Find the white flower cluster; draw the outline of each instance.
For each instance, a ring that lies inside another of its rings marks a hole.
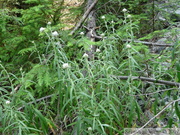
[[[80,35],[84,35],[84,32],[80,32]]]
[[[123,12],[127,12],[127,9],[125,8],[121,11]]]
[[[132,17],[129,13],[129,15],[127,15],[127,18],[131,18]]]
[[[4,103],[8,104],[12,103],[8,100]]]
[[[46,23],[49,25],[51,25],[51,22]]]
[[[82,57],[85,58],[89,57],[88,56],[87,52],[86,54],[85,52]]]
[[[113,24],[114,22],[112,19],[111,23]]]
[[[131,46],[132,45],[128,44],[127,43],[126,48],[130,49],[128,48],[131,48]]]
[[[47,28],[41,27],[39,31],[42,32]]]
[[[52,32],[52,36],[55,37],[57,37],[59,35],[57,31],[53,31],[55,32]],[[40,33],[41,33],[47,29],[43,27],[42,27],[39,29]],[[48,22],[48,25],[52,24],[50,23],[52,22]]]
[[[92,131],[92,127],[88,127],[88,131]]]
[[[105,19],[105,16],[102,16],[101,19]]]
[[[64,63],[62,66],[63,70],[64,69],[70,68],[70,65],[68,63]]]
[[[53,31],[55,32],[52,32],[52,36],[57,37],[59,35],[57,31]]]
[[[97,54],[99,52],[101,52],[101,50],[97,48],[96,50]]]

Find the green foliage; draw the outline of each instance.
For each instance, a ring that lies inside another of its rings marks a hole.
[[[49,72],[49,68],[45,65],[38,65],[38,64],[34,66],[31,71],[29,71],[26,75],[25,80],[30,80],[30,82],[28,81],[26,81],[25,86],[26,87],[28,87],[32,85],[33,83],[31,81],[35,79],[36,80],[37,80],[39,86],[43,86],[43,84],[46,88],[47,87],[51,84],[52,79],[51,81],[51,77]]]
[[[41,113],[31,106],[30,106],[25,102],[30,99],[34,99],[30,92],[26,91],[21,85],[17,86],[15,86],[15,80],[19,82],[21,80],[20,78],[16,78],[14,74],[8,73],[6,69],[1,65],[1,72],[0,76],[2,79],[1,81],[3,82],[0,87],[0,97],[1,95],[0,103],[1,107],[0,108],[0,113],[2,117],[0,117],[1,125],[1,126],[0,130],[2,134],[20,134],[20,135],[33,133],[36,134],[40,134],[42,131],[47,134],[49,126],[54,127],[54,125],[48,118],[44,117]],[[19,108],[24,107],[25,108],[23,111],[19,111],[22,110]],[[40,119],[42,125],[38,125]],[[18,108],[20,106],[19,105],[22,107]]]
[[[59,16],[54,15],[54,18],[48,18],[52,15],[57,13],[55,12],[61,12],[59,11],[63,8],[58,7],[58,8],[54,5],[53,1],[48,1],[46,0],[42,1],[32,0],[28,0],[24,2],[26,3],[19,3],[21,8],[24,4],[29,4],[29,6],[26,6],[26,9],[22,9],[14,8],[11,10],[7,7],[3,9],[0,9],[1,10],[0,15],[1,13],[0,22],[0,32],[4,34],[0,34],[0,42],[1,46],[0,50],[0,58],[2,62],[5,62],[10,61],[17,65],[24,66],[26,65],[22,64],[27,62],[25,61],[34,62],[35,57],[38,57],[35,55],[31,55],[31,57],[26,57],[21,55],[24,54],[30,55],[34,48],[30,43],[33,41],[39,44],[41,43],[42,39],[38,37],[39,33],[39,28],[42,27],[46,26],[47,22],[52,21],[54,26],[57,23],[53,21],[58,20]],[[28,63],[27,68],[29,65]],[[19,61],[16,60],[19,59]]]

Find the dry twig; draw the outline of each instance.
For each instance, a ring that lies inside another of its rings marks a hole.
[[[76,30],[80,27],[89,14],[90,12],[96,4],[98,1],[99,0],[95,0],[92,4],[86,11],[80,20],[76,25],[74,29],[70,32],[70,35],[73,35]]]
[[[180,99],[175,100],[168,103],[170,104],[168,104],[158,113],[153,117],[146,123],[140,128],[135,132],[129,135],[134,135],[144,128],[146,126],[158,116],[166,109],[172,104],[174,104],[176,102],[180,101]]]
[[[155,46],[168,47],[173,46],[173,44],[163,44],[150,42],[143,41],[135,40],[133,41],[129,39],[125,39],[127,40],[121,40],[127,42],[131,42],[131,41],[136,43],[140,43],[150,46]]]
[[[36,100],[34,101],[36,102],[33,101],[26,104],[29,105],[43,100],[51,97],[55,95],[56,94],[52,94],[38,99]],[[19,111],[25,107],[24,104],[23,106],[18,108],[17,110]]]
[[[169,85],[174,86],[180,87],[180,83],[176,82],[167,81],[163,80],[159,80],[152,78],[143,77],[139,76],[140,77],[136,76],[132,76],[132,80],[136,80],[147,81],[157,83]],[[125,80],[129,78],[129,76],[117,76],[113,75],[111,76],[116,78]]]
[[[134,95],[131,96],[143,96],[152,95],[158,93],[172,90],[176,90],[176,88],[170,88],[168,89],[161,90],[154,92],[142,94]]]

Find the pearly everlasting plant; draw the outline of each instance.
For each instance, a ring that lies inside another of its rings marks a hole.
[[[70,65],[68,63],[64,63],[62,66],[63,70],[64,69],[70,68]]]
[[[55,32],[52,32],[52,36],[57,37],[59,35],[57,31],[53,31]]]

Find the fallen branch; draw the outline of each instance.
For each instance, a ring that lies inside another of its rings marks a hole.
[[[153,117],[146,123],[140,128],[135,132],[129,135],[135,135],[136,134],[146,126],[158,116],[166,109],[172,104],[174,104],[176,102],[180,101],[180,99],[176,99],[178,100],[175,100],[166,105],[162,110]]]
[[[157,83],[164,84],[168,85],[175,86],[179,87],[180,85],[180,83],[168,81],[163,80],[159,80],[151,78],[144,77],[138,76],[140,77],[136,76],[132,76],[132,80],[139,80],[152,82]],[[129,76],[113,76],[115,75],[111,76],[116,78],[125,80],[129,78]]]
[[[50,95],[40,98],[36,100],[34,101],[36,102],[33,101],[26,104],[29,105],[43,100],[51,97],[55,95],[56,94],[51,94],[53,95]],[[24,104],[23,106],[17,109],[19,111],[25,107]]]
[[[131,96],[142,96],[153,95],[157,93],[168,91],[172,90],[176,90],[176,88],[171,88],[167,89],[161,90],[154,92],[142,94],[134,95]]]
[[[122,39],[123,42],[135,42],[135,43],[141,43],[149,46],[172,47],[173,46],[173,44],[161,44],[161,43],[147,42],[147,41],[139,41],[139,40],[133,40],[133,41],[131,39],[126,39],[126,40],[125,39]],[[101,36],[96,37],[97,39],[112,39],[113,38],[101,37]],[[113,39],[114,39],[114,38]]]
[[[73,35],[75,31],[79,28],[87,17],[90,12],[97,2],[99,0],[95,0],[92,4],[86,11],[80,20],[76,25],[74,29],[70,32],[70,35]]]
[[[133,41],[129,39],[125,40],[121,40],[127,42],[131,42],[131,41],[136,43],[140,43],[150,46],[157,46],[166,47],[173,46],[173,44],[163,44],[150,42],[143,41],[135,40]]]

